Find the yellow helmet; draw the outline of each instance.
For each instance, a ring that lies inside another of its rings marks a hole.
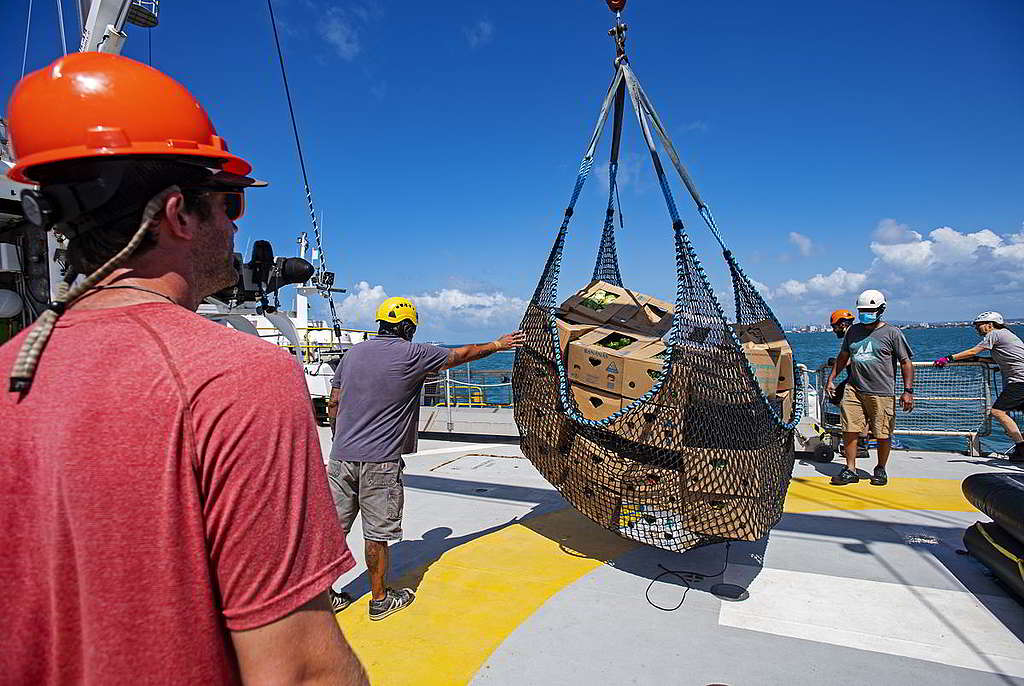
[[[383,301],[379,306],[376,313],[376,320],[380,322],[398,323],[404,320],[410,320],[414,325],[418,326],[418,318],[416,309],[412,302],[405,298],[399,297],[392,297]]]

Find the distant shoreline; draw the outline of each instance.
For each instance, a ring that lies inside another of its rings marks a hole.
[[[906,330],[919,329],[923,330],[932,329],[942,329],[973,328],[972,322],[950,322],[928,323],[911,323],[896,321],[891,321],[887,323],[897,326],[901,329]],[[794,328],[786,328],[785,333],[790,334],[819,333],[831,333],[831,330],[823,325],[814,331],[806,327]],[[1024,320],[1010,320],[1006,322],[1006,326],[1010,327],[1015,326],[1024,326]],[[817,325],[807,325],[810,326],[819,326]]]

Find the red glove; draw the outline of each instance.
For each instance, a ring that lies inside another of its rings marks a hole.
[[[951,356],[944,356],[937,359],[932,364],[937,367],[943,367],[953,361]]]

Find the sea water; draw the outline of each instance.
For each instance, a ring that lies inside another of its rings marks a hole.
[[[904,333],[914,353],[914,360],[929,362],[939,357],[970,348],[981,339],[971,327],[905,328]],[[812,333],[789,333],[787,337],[794,351],[794,361],[814,370],[825,364],[829,358],[837,356],[841,342],[830,332]],[[900,443],[908,449],[959,451],[965,450],[966,439],[958,437],[898,436]],[[507,351],[497,353],[469,365],[469,376],[475,370],[505,370],[510,377],[515,355]],[[992,421],[992,436],[983,438],[984,450],[1002,452],[1011,445],[998,422]],[[506,404],[511,402],[511,392],[508,386],[482,389],[488,402]],[[467,380],[467,370],[465,366],[451,370],[454,379]],[[491,377],[486,382],[495,383],[503,380]],[[1016,331],[1020,336],[1024,331]]]

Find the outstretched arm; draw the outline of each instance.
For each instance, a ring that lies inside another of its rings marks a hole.
[[[951,362],[968,360],[974,358],[986,349],[979,345],[966,350],[944,356],[939,358],[934,361],[934,366],[943,366]]]
[[[450,352],[447,362],[439,369],[443,370],[454,367],[486,357],[496,352],[518,348],[523,344],[524,334],[520,331],[503,335],[498,339],[489,343],[471,344],[454,349]]]

